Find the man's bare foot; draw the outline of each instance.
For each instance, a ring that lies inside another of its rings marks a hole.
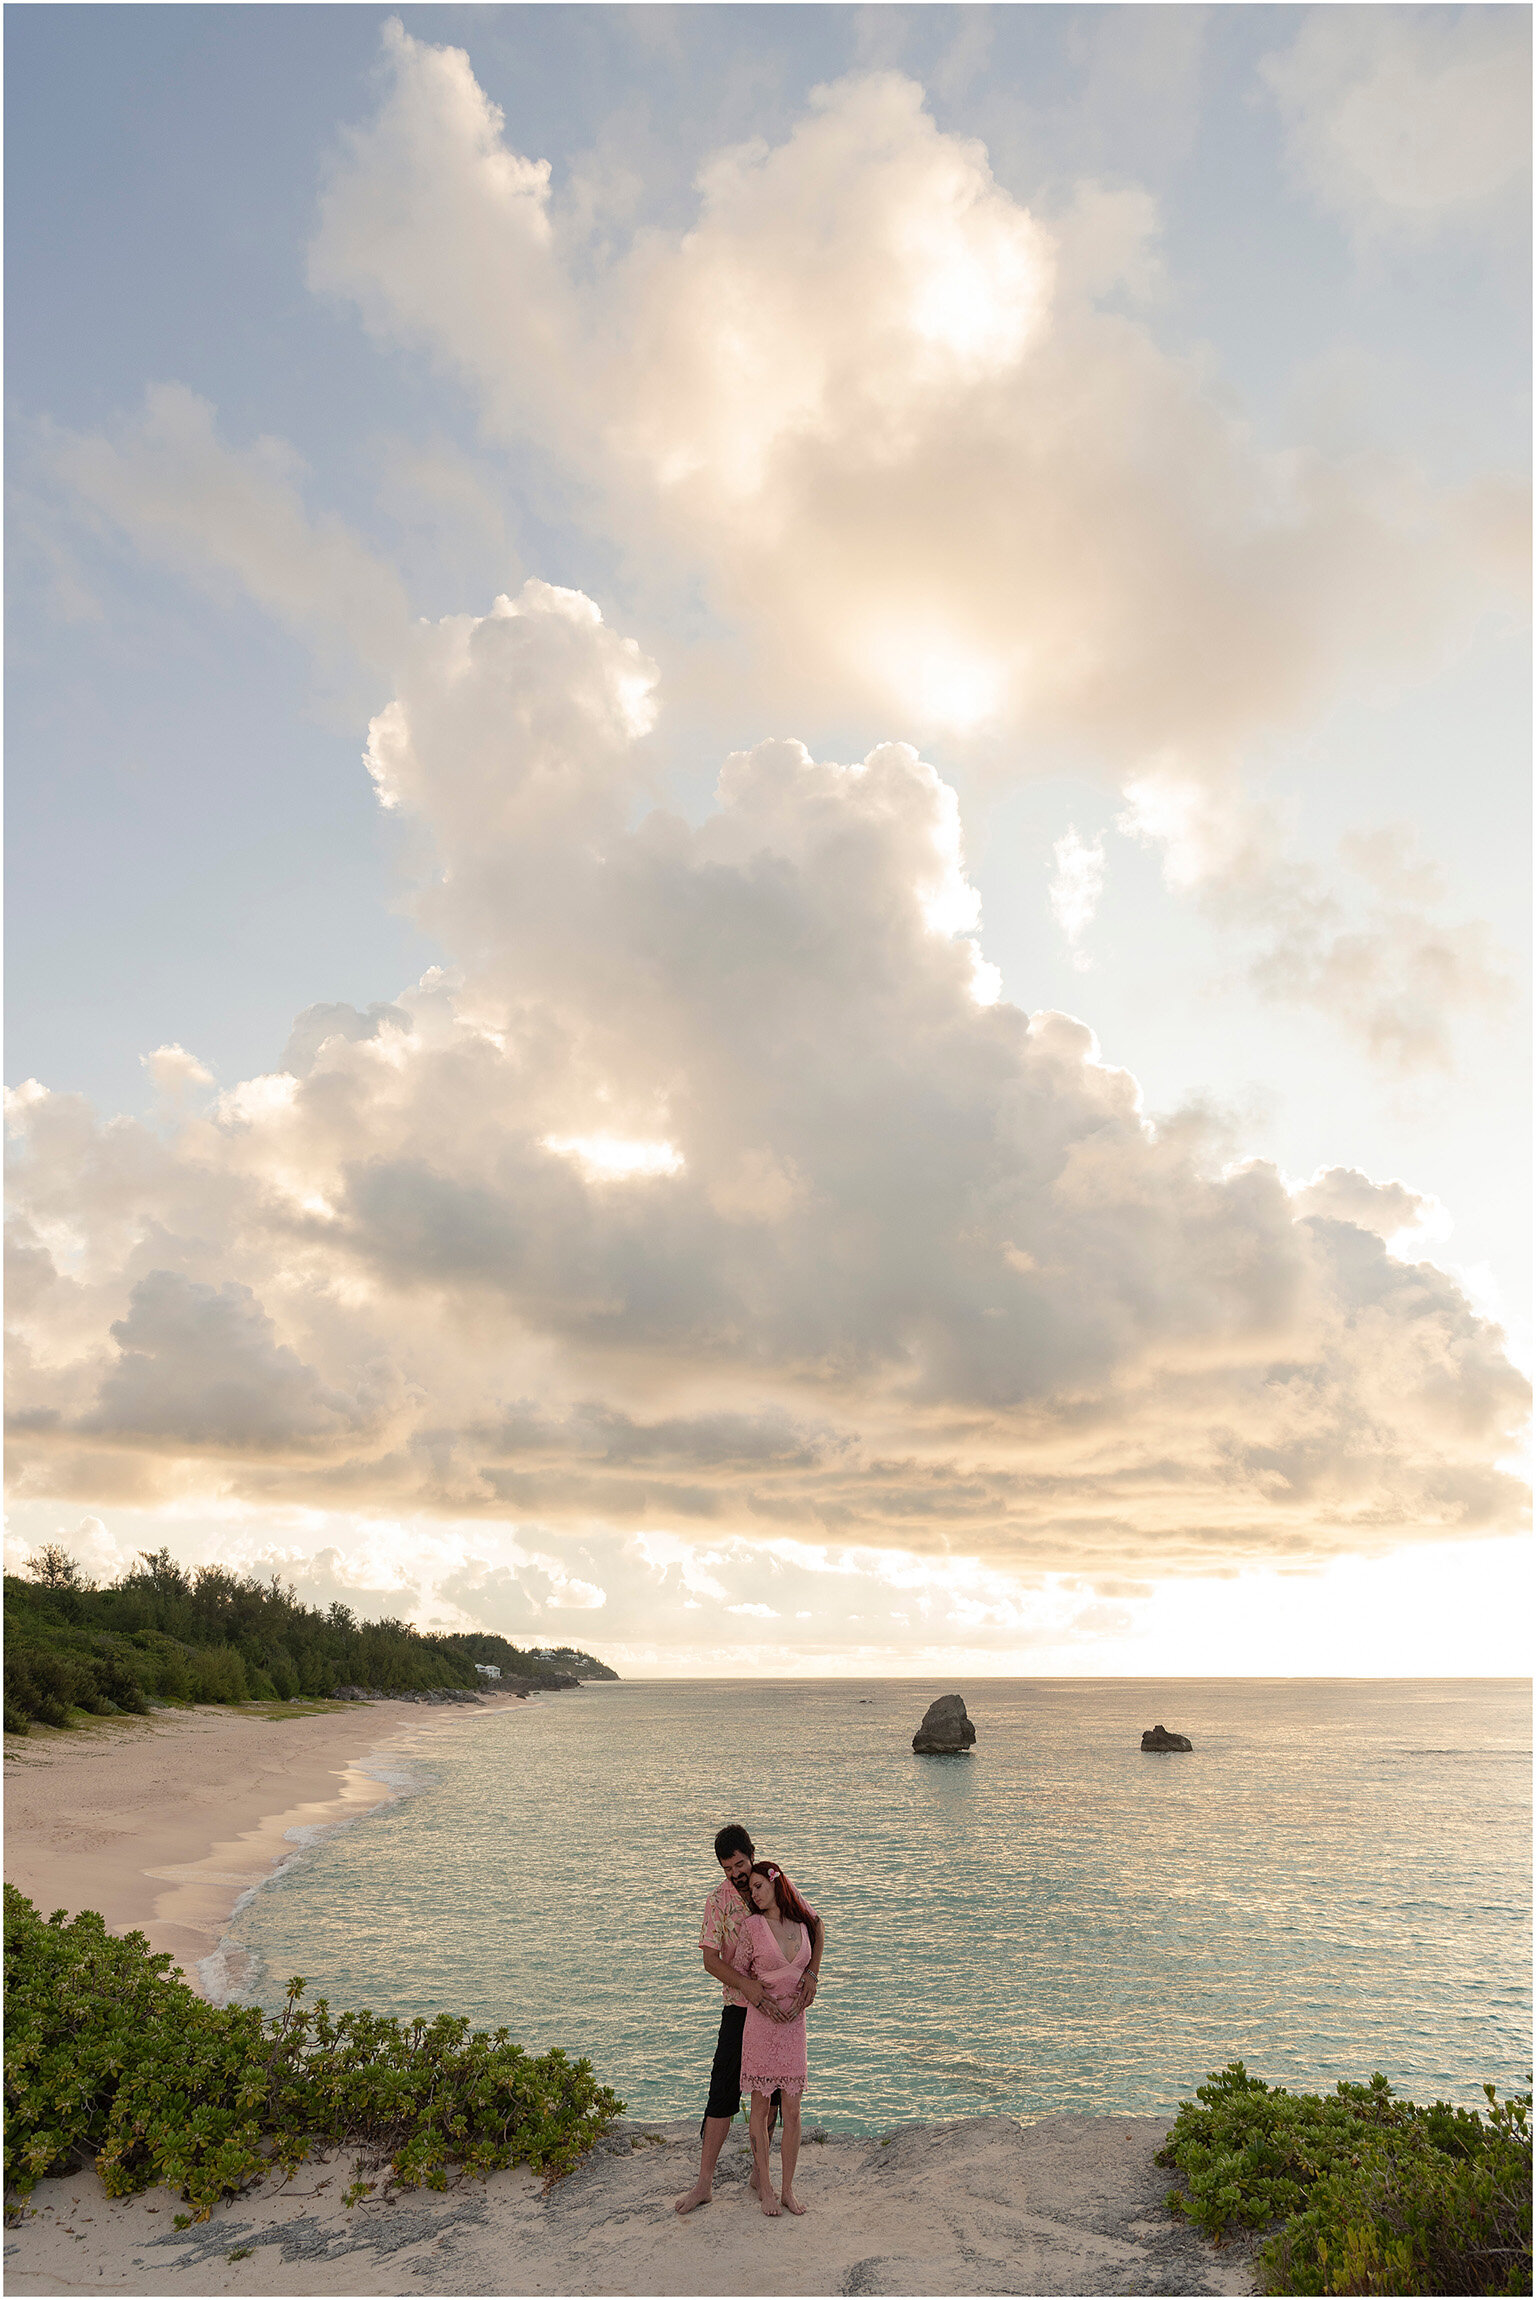
[[[807,2208],[795,2199],[790,2189],[786,2187],[781,2191],[781,2202],[784,2209],[793,2214],[799,2216],[803,2216]]]
[[[769,2186],[766,2193],[760,2199],[761,2209],[765,2216],[775,2217],[780,2215],[780,2202]]]
[[[694,2188],[675,2200],[674,2209],[679,2215],[685,2215],[698,2207],[711,2201],[712,2197],[712,2185],[696,2184]]]

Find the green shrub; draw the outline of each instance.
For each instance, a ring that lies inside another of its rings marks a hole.
[[[269,2019],[258,2007],[210,2007],[170,1972],[170,1957],[152,1955],[141,1933],[114,1940],[93,1911],[41,1920],[30,1902],[6,1885],[6,2185],[27,2194],[42,2176],[91,2155],[109,2195],[129,2195],[159,2180],[178,2188],[203,2219],[217,2202],[275,2167],[292,2171],[315,2145],[357,2144],[390,2157],[396,2182],[443,2188],[453,2166],[479,2174],[519,2161],[552,2176],[568,2171],[622,2111],[623,2103],[596,2081],[585,2058],[572,2063],[559,2050],[531,2058],[501,2029],[490,2035],[446,2015],[407,2024],[364,2011],[332,2016],[324,1999],[303,2007],[304,1982],[290,1981],[284,2011]]]
[[[1185,2102],[1157,2161],[1183,2171],[1189,2192],[1170,2191],[1168,2204],[1218,2240],[1234,2230],[1274,2230],[1257,2255],[1262,2290],[1291,2294],[1458,2294],[1531,2291],[1531,2095],[1500,2103],[1489,2085],[1487,2115],[1437,2102],[1426,2108],[1396,2097],[1380,2073],[1366,2085],[1341,2083],[1334,2095],[1294,2094],[1251,2077],[1236,2061],[1197,2090],[1198,2106]]]
[[[133,1666],[110,1639],[91,1640],[72,1632],[67,1641],[43,1645],[18,1640],[8,1646],[5,1662],[6,1731],[23,1730],[32,1718],[58,1727],[67,1724],[71,1708],[105,1715],[115,1709],[141,1712],[147,1707]]]
[[[250,1697],[244,1665],[238,1652],[231,1646],[224,1644],[197,1649],[191,1657],[195,1699],[207,1703],[227,1703],[243,1701]]]

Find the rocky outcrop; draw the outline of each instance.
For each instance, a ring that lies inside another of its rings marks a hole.
[[[967,1753],[976,1739],[975,1728],[968,1717],[963,1699],[958,1694],[948,1694],[938,1698],[929,1706],[913,1739],[912,1746],[915,1753],[953,1755]]]
[[[1191,1740],[1183,1734],[1169,1732],[1160,1724],[1154,1728],[1144,1731],[1141,1740],[1141,1747],[1144,1752],[1191,1752],[1193,1746]]]

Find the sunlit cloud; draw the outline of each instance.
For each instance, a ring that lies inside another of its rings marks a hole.
[[[614,1136],[594,1135],[582,1137],[544,1137],[545,1146],[560,1156],[574,1158],[593,1176],[612,1179],[678,1173],[684,1162],[675,1145],[665,1141],[629,1140]]]
[[[1505,1469],[1526,1396],[1500,1339],[1443,1271],[1387,1252],[1417,1195],[1337,1170],[1295,1200],[1273,1167],[1239,1159],[1198,1113],[1148,1119],[1137,1085],[1070,1016],[983,1002],[956,793],[910,745],[886,744],[850,766],[774,740],[724,762],[714,805],[695,825],[644,803],[655,670],[582,599],[534,584],[517,600],[419,632],[372,742],[424,843],[417,906],[462,959],[353,1025],[314,1022],[295,1066],[241,1082],[161,1133],[95,1117],[75,1098],[28,1091],[14,1100],[12,1466],[21,1495],[133,1503],[211,1497],[624,1528],[709,1524],[733,1542],[787,1535],[940,1556],[953,1595],[956,1551],[1015,1572],[1199,1566],[1215,1541],[1232,1560],[1316,1556],[1516,1523],[1523,1495]],[[649,1116],[569,1133],[572,1110]],[[573,1607],[608,1582],[568,1564]]]
[[[1074,825],[1054,845],[1055,870],[1048,890],[1052,913],[1072,950],[1074,965],[1083,971],[1092,963],[1080,942],[1097,914],[1104,880],[1104,853],[1102,837],[1089,842],[1081,839]]]

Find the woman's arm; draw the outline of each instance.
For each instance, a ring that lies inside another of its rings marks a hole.
[[[825,1928],[823,1922],[818,1915],[810,1928],[812,1945],[810,1960],[791,2002],[790,2017],[796,2017],[814,2001],[817,1991],[817,1982],[825,1941]]]

